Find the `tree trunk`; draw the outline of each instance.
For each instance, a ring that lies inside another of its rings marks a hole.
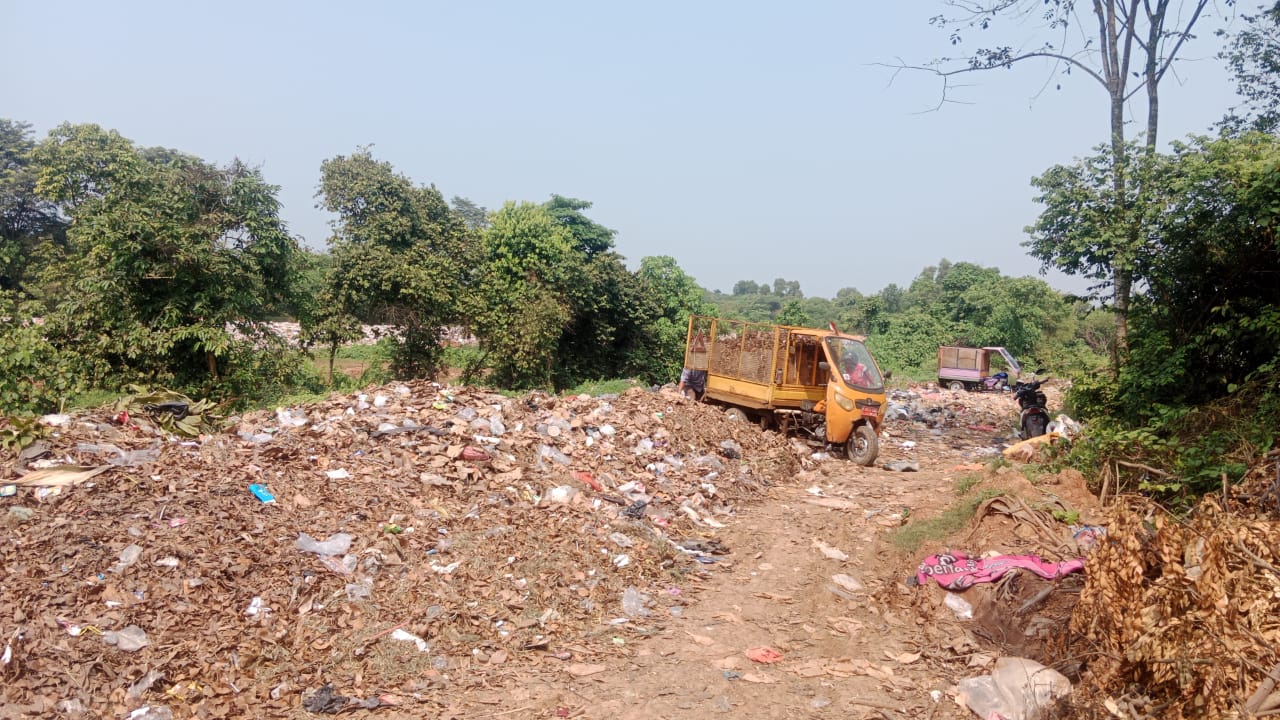
[[[215,354],[211,351],[206,351],[206,360],[208,371],[214,381],[220,381],[219,373]]]
[[[328,357],[328,383],[330,387],[334,387],[334,371],[336,356],[338,349],[338,344],[335,340],[330,346]]]
[[[1138,229],[1129,216],[1132,211],[1125,198],[1128,184],[1128,168],[1123,134],[1124,112],[1122,88],[1114,88],[1111,100],[1111,142],[1113,158],[1113,183],[1122,223],[1127,227],[1125,245],[1131,246]],[[1113,293],[1113,307],[1115,314],[1115,341],[1111,355],[1113,376],[1118,376],[1120,365],[1127,352],[1127,324],[1132,282],[1132,273],[1128,247],[1118,247],[1111,262]]]

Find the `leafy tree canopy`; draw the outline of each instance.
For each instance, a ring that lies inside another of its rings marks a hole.
[[[331,342],[349,331],[352,319],[394,325],[398,332],[392,357],[394,370],[402,377],[429,377],[437,370],[441,353],[440,328],[462,318],[462,300],[473,279],[474,261],[479,251],[477,239],[462,217],[452,211],[435,186],[416,186],[387,162],[374,159],[366,147],[348,156],[339,156],[322,162],[319,196],[323,207],[338,216],[329,242],[334,261],[327,285],[326,310],[313,318],[316,324],[326,326],[321,334]]]
[[[49,281],[66,287],[64,299],[50,318],[51,335],[128,377],[142,374],[192,383],[200,376],[216,383],[246,355],[236,336],[264,337],[259,324],[273,307],[286,303],[293,284],[298,245],[279,218],[278,188],[266,182],[259,171],[237,161],[221,168],[177,151],[142,150],[116,133],[93,125],[63,125],[51,132],[34,154],[40,164],[37,187],[70,218],[68,262],[50,271]]]

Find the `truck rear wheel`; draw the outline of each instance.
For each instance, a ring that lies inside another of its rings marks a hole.
[[[860,466],[870,466],[874,464],[879,451],[878,435],[870,424],[864,423],[854,428],[854,430],[846,444],[846,453],[849,460]]]
[[[733,422],[748,422],[749,419],[745,412],[739,408],[735,407],[730,407],[724,412],[727,419]]]
[[[948,384],[949,389],[953,391],[960,391],[965,389],[965,385],[962,381],[954,380]]]

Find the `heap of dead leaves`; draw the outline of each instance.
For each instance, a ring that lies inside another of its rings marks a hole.
[[[1116,718],[1253,718],[1280,714],[1280,576],[1280,453],[1274,451],[1257,463],[1240,485],[1203,499],[1187,518],[1175,519],[1141,498],[1120,498],[1109,524],[1106,538],[1088,559],[1086,583],[1073,615],[1072,630],[1086,640],[1090,693]]]
[[[17,496],[1,498],[0,675],[6,717],[124,717],[147,706],[179,717],[294,717],[308,702],[325,712],[395,703],[426,713],[444,691],[489,682],[524,663],[587,659],[614,651],[613,637],[649,632],[696,589],[698,574],[732,559],[714,536],[738,505],[795,476],[801,452],[778,435],[728,420],[715,409],[663,392],[636,390],[614,397],[532,395],[515,398],[418,381],[336,396],[319,404],[244,415],[226,432],[184,440],[144,416],[121,417],[106,409],[61,424],[33,451],[0,454],[0,485],[17,484]],[[338,549],[331,555],[306,550],[303,535]]]

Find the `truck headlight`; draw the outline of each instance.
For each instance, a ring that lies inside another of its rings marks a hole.
[[[837,405],[846,411],[853,411],[854,407],[854,402],[837,391],[835,394],[835,398]]]

